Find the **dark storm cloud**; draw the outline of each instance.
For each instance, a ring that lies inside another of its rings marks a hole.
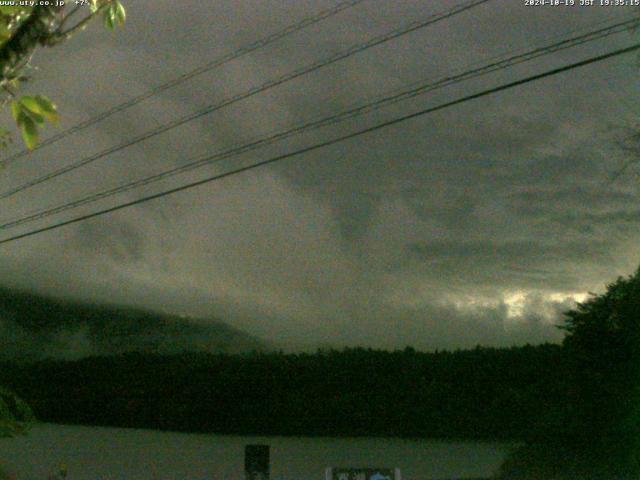
[[[605,282],[632,271],[638,261],[639,191],[636,177],[626,176],[612,183],[608,180],[630,157],[620,149],[621,132],[634,121],[638,106],[637,65],[632,55],[487,97],[262,169],[2,248],[3,283],[69,297],[140,305],[164,311],[215,316],[283,345],[362,344],[391,347],[413,344],[425,348],[521,343],[560,339],[554,322],[580,293],[601,289]],[[421,80],[434,79],[475,66],[506,51],[529,48],[631,11],[598,8],[526,8],[522,2],[497,1],[361,54],[152,139],[6,201],[3,220],[185,163],[204,153],[221,150],[357,105]],[[30,90],[47,93],[61,105],[64,128],[332,4],[328,1],[218,2],[130,1],[127,29],[113,35],[96,26],[64,47],[39,53],[35,61],[41,68]],[[424,2],[372,0],[279,43],[163,93],[64,142],[42,150],[6,170],[0,190],[127,139],[167,121],[219,101],[416,18],[451,8],[453,1]],[[632,36],[625,34],[442,90],[239,157],[236,161],[251,162],[540,71],[628,44]],[[221,171],[234,163],[229,161],[118,197],[122,201]],[[79,210],[86,213],[107,201]]]
[[[456,240],[436,241],[408,246],[409,250],[413,255],[406,260],[419,260],[431,275],[438,275],[442,278],[451,278],[467,284],[470,290],[475,285],[489,285],[506,288],[517,286],[524,288],[542,284],[547,289],[563,289],[580,288],[576,283],[576,279],[565,273],[559,276],[559,271],[571,265],[610,263],[613,256],[610,243],[598,242],[569,242],[557,243],[552,241],[536,240],[528,240],[505,242],[484,240],[474,241]]]

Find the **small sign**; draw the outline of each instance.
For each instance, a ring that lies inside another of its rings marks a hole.
[[[383,468],[329,468],[326,472],[326,480],[401,480],[400,471],[399,469]]]
[[[269,445],[245,445],[245,480],[268,480],[270,475],[270,464]]]

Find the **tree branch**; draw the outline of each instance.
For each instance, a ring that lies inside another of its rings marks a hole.
[[[85,29],[88,24],[95,16],[97,12],[95,12],[87,16],[75,25],[63,32],[57,32],[51,36],[46,40],[46,46],[53,46],[68,40],[76,33]]]
[[[61,13],[63,6],[39,6],[35,7],[29,16],[12,36],[0,49],[0,83],[10,81],[18,77],[20,71],[28,62],[38,45],[46,45],[48,38],[52,36],[59,27],[62,20]]]
[[[83,4],[79,3],[66,15],[65,15],[60,24],[59,29],[62,29],[67,21],[73,16],[82,8],[83,8]]]

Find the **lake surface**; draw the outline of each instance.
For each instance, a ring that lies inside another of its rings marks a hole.
[[[498,467],[513,444],[493,442],[417,440],[362,438],[253,437],[218,435],[170,433],[147,430],[54,425],[43,424],[34,428],[28,436],[11,439],[0,439],[0,463],[20,480],[46,480],[49,473],[61,463],[67,464],[70,480],[114,480],[118,479],[153,480],[202,480],[207,479],[244,480],[244,445],[256,443],[271,445],[271,480],[322,480],[327,466],[378,467],[400,467],[403,480],[420,480],[462,477],[490,476]]]

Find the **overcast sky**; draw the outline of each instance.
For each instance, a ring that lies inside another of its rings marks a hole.
[[[638,121],[638,55],[631,54],[467,103],[314,152],[129,209],[0,247],[0,279],[4,284],[74,298],[142,306],[169,312],[216,317],[251,333],[286,346],[355,345],[430,349],[559,341],[559,313],[620,275],[630,274],[639,266],[640,178],[633,168],[613,184],[608,178],[631,157],[619,145]],[[631,7],[526,7],[523,0],[495,0],[457,16],[362,53],[159,136],[3,201],[0,215],[3,221],[179,165],[207,152],[214,152],[360,104],[418,82],[462,71],[508,52],[540,46],[576,31],[586,31],[610,19],[633,16]],[[111,34],[98,23],[63,47],[39,51],[33,62],[39,69],[27,91],[47,94],[57,102],[63,116],[58,131],[334,4],[324,0],[141,0],[125,2],[130,17],[125,29]],[[153,127],[256,86],[367,39],[452,7],[455,1],[367,0],[362,4],[255,53],[185,83],[7,167],[0,176],[1,191],[137,135]],[[397,104],[392,107],[55,217],[64,219],[273,156],[473,92],[633,43],[639,34],[626,33]],[[3,237],[50,223],[52,219],[4,232]]]

